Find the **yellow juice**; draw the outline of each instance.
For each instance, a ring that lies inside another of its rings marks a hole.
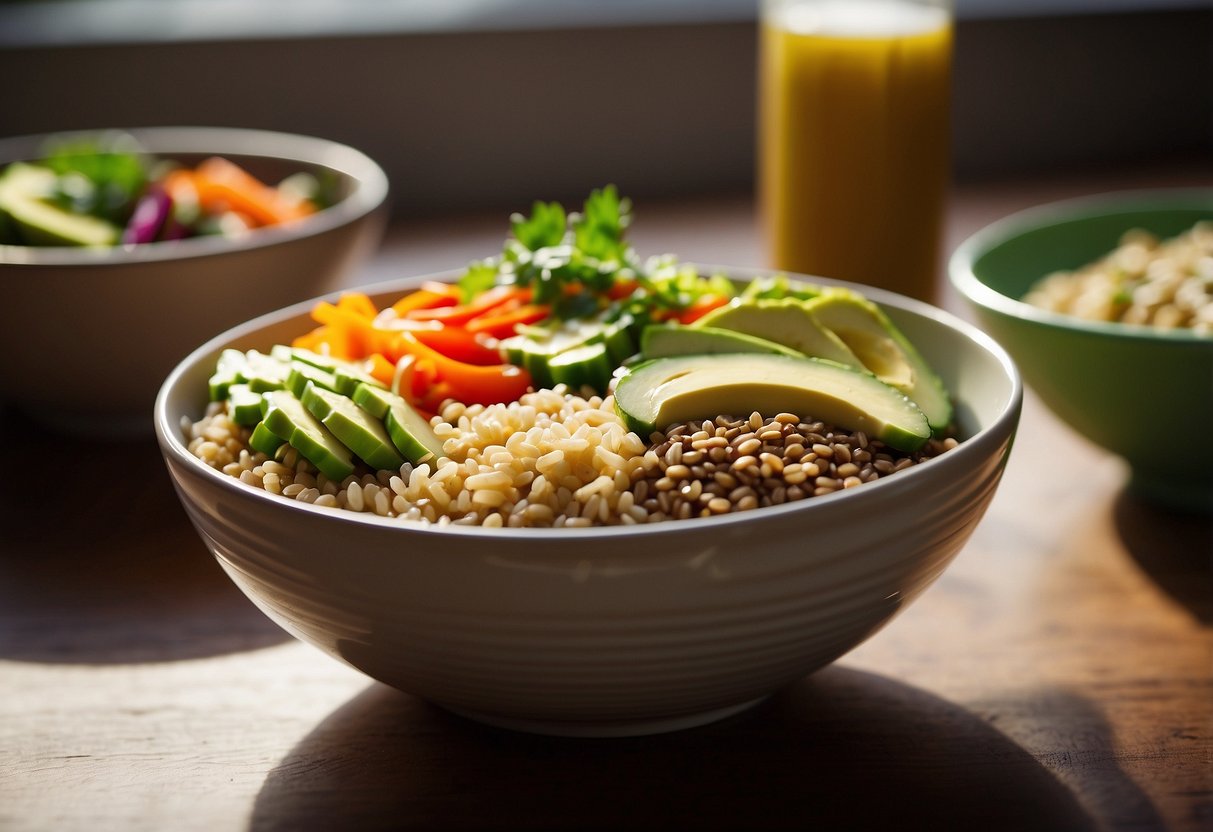
[[[771,5],[764,15],[761,34],[759,179],[760,205],[774,268],[876,285],[930,301],[940,263],[940,242],[949,172],[951,17],[946,8],[893,0],[792,0]]]

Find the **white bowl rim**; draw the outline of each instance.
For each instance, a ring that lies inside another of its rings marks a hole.
[[[839,500],[871,500],[882,494],[912,490],[925,471],[915,466],[895,477],[882,478],[858,488],[795,502],[717,516],[647,524],[564,528],[495,528],[449,524],[443,526],[317,506],[272,494],[214,469],[188,451],[180,435],[180,426],[168,417],[168,398],[188,369],[229,342],[308,311],[320,300],[335,301],[343,292],[358,291],[368,294],[412,289],[429,280],[448,281],[463,271],[459,269],[347,288],[263,315],[230,329],[197,348],[174,368],[158,392],[154,408],[154,428],[163,453],[228,491],[254,500],[266,500],[267,508],[316,514],[334,522],[397,529],[398,533],[446,536],[452,534],[494,541],[509,540],[540,541],[644,537],[681,533],[698,530],[710,532],[760,519],[795,513],[827,512]],[[879,304],[897,306],[953,329],[991,355],[998,363],[1010,384],[1010,395],[996,419],[929,464],[930,469],[955,468],[955,476],[964,476],[968,459],[985,438],[994,435],[1014,436],[1023,397],[1023,384],[1017,368],[1009,354],[987,333],[944,310],[911,298],[859,284],[768,269],[689,263],[704,271],[712,270],[747,279],[763,275],[786,274],[827,285],[854,289]]]
[[[225,127],[169,126],[161,127],[103,128],[32,134],[0,139],[0,165],[34,157],[39,146],[48,139],[93,136],[106,133],[130,134],[153,155],[171,155],[176,153],[249,156],[327,167],[349,177],[356,185],[342,201],[298,221],[256,229],[238,237],[204,236],[162,243],[95,248],[0,245],[0,266],[123,266],[135,263],[173,261],[257,249],[318,235],[358,220],[377,209],[386,200],[389,189],[388,176],[376,162],[360,150],[329,139],[267,130]]]
[[[1114,338],[1172,341],[1179,343],[1208,343],[1210,336],[1201,335],[1190,329],[1159,329],[1148,325],[1090,320],[1037,307],[999,292],[979,279],[973,271],[973,265],[984,252],[1026,231],[1041,227],[1100,215],[1158,210],[1179,210],[1198,207],[1202,200],[1206,206],[1213,198],[1213,187],[1180,187],[1113,191],[1045,203],[1015,212],[991,223],[971,235],[956,248],[948,261],[947,272],[952,285],[965,297],[975,304],[1012,318],[1023,319],[1047,326],[1078,330]]]

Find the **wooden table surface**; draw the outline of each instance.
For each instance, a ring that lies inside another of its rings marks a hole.
[[[516,735],[475,725],[370,680],[281,633],[236,590],[207,553],[176,500],[153,442],[86,443],[44,433],[10,411],[2,419],[6,466],[0,523],[0,830],[476,829],[705,828],[1160,829],[1213,830],[1213,532],[1209,520],[1158,511],[1125,495],[1125,467],[1060,424],[1029,391],[1019,435],[1000,490],[968,546],[937,583],[893,624],[843,659],[730,721],[674,734],[621,740],[575,740]],[[762,262],[748,198],[640,204],[633,239],[642,253],[673,251],[690,260],[734,264]],[[1047,199],[1122,187],[1213,182],[1213,170],[1144,170],[958,188],[951,204],[948,247],[995,217]],[[402,223],[358,281],[369,282],[451,267],[495,250],[504,234],[501,216]],[[942,304],[968,315],[945,286]]]

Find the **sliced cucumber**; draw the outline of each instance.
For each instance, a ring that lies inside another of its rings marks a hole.
[[[266,405],[264,423],[269,431],[285,440],[331,480],[339,483],[353,472],[355,467],[351,451],[305,408],[300,400],[287,390],[275,390],[265,394]]]
[[[302,402],[307,411],[317,418],[346,447],[369,465],[378,470],[396,470],[405,462],[385,430],[383,423],[360,408],[349,398],[309,382],[305,388]]]
[[[239,425],[252,427],[262,421],[263,394],[253,391],[246,383],[237,383],[230,386],[228,398],[228,413],[230,418]]]
[[[353,401],[370,415],[383,421],[385,427],[394,445],[406,459],[416,464],[432,457],[436,459],[444,456],[441,442],[428,422],[401,397],[387,390],[367,385],[360,385],[354,390]]]

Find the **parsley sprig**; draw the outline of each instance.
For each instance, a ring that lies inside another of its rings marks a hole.
[[[472,263],[458,282],[467,300],[496,285],[510,284],[532,288],[533,302],[552,305],[554,316],[563,320],[601,315],[610,321],[627,315],[638,322],[653,319],[659,310],[682,310],[704,294],[734,295],[734,287],[724,276],[700,277],[692,266],[681,265],[670,255],[642,260],[624,237],[632,219],[631,201],[620,197],[614,184],[592,191],[579,212],[567,212],[559,203],[536,201],[529,216],[515,213],[511,218],[511,232],[500,255]],[[612,289],[621,282],[635,287],[627,297],[611,301]]]

